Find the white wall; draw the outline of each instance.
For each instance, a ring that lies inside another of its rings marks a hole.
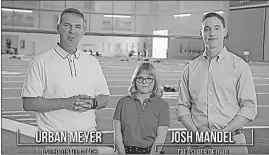
[[[144,38],[130,37],[123,37],[101,36],[91,36],[87,35],[82,38],[82,39],[78,45],[85,48],[84,44],[91,45],[89,46],[94,52],[96,51],[101,52],[103,56],[127,56],[131,50],[132,44],[138,45],[138,44],[142,45],[145,40]],[[17,43],[16,47],[19,47],[18,49],[18,53],[24,55],[28,55],[32,53],[27,46],[30,42],[34,42],[35,46],[34,53],[37,55],[45,52],[52,48],[59,40],[59,36],[56,34],[48,34],[32,33],[28,33],[6,32],[2,32],[3,37],[5,35],[18,36],[18,40],[25,40],[25,49],[20,49],[20,45],[20,41],[15,42]],[[122,46],[119,49],[118,46]],[[142,47],[139,48],[142,50]]]
[[[103,36],[84,36],[80,42],[80,46],[86,44],[93,44],[94,51],[102,52],[100,53],[104,56],[127,56],[131,50],[131,45],[141,43],[142,45],[143,40],[142,38],[130,37],[121,37]],[[120,49],[119,47],[120,45]]]
[[[28,47],[27,46],[28,43],[26,42],[35,42],[35,47],[34,51],[37,55],[38,54],[45,52],[54,46],[55,44],[58,40],[58,36],[53,34],[44,34],[30,33],[26,33],[8,32],[2,32],[2,35],[9,35],[18,36],[19,40],[26,40],[25,41],[25,50],[20,49],[20,41],[18,43],[18,53],[24,55],[29,55],[29,51],[27,51]]]
[[[198,39],[176,39],[170,38],[168,42],[168,58],[173,58],[188,59],[192,59],[196,57],[198,53],[189,52],[189,50],[194,51],[192,50],[199,51],[203,51],[204,49],[204,45],[202,39],[196,38]]]
[[[111,1],[95,1],[95,11],[105,13],[103,14],[91,14],[90,17],[90,21],[89,25],[90,29],[93,32],[106,33],[112,33],[131,34],[135,33],[140,34],[152,34],[152,29],[147,29],[147,25],[151,27],[151,23],[147,23],[148,18],[145,15],[149,13],[149,9],[151,2],[149,1],[125,1],[127,2],[121,1],[114,1],[114,7]],[[123,14],[125,13],[132,18],[125,19],[113,18],[104,17],[104,14],[114,14]],[[105,31],[103,21],[106,21],[110,23],[106,25],[107,29]],[[141,15],[134,15],[135,13],[139,13]],[[112,29],[112,25],[114,25],[114,29]],[[132,24],[126,24],[126,22],[130,23]],[[113,8],[114,8],[114,12],[113,13]],[[156,20],[156,15],[155,18]],[[128,30],[123,30],[126,29]]]
[[[252,8],[254,9],[236,10],[231,10],[229,14],[228,40],[227,38],[226,42],[226,44],[229,50],[243,58],[245,58],[244,53],[245,50],[250,51],[249,60],[252,61],[261,61],[263,50],[263,40],[264,18],[264,9],[266,8]]]
[[[2,35],[1,38],[1,49],[2,53],[6,53],[7,48],[6,43],[7,39],[10,40],[11,40],[11,44],[10,47],[13,48],[18,48],[18,37],[10,35]]]
[[[266,19],[265,30],[265,34],[264,49],[264,61],[267,61],[268,63],[269,59],[269,9],[267,6],[266,11]],[[269,5],[269,0],[268,3]]]
[[[147,25],[149,30],[157,29],[158,30],[168,30],[170,35],[196,36],[199,36],[199,32],[201,27],[201,21],[204,14],[202,14],[206,12],[213,11],[224,10],[224,14],[220,14],[226,19],[224,20],[228,21],[229,10],[225,10],[226,9],[227,9],[229,5],[229,1],[178,1],[180,2],[175,1],[171,2],[172,1],[165,2],[167,1],[159,1],[157,6],[155,6],[151,7],[152,12],[151,13],[161,12],[165,12],[169,11],[171,13],[164,15],[166,14],[156,16],[147,20],[148,21]],[[191,16],[185,17],[179,17],[175,18],[171,12],[174,12],[174,14],[191,14]],[[174,4],[174,6],[170,5]]]
[[[171,8],[171,12],[175,12],[175,14],[191,14],[191,16],[183,17],[176,17],[176,18],[172,15],[159,15],[157,20],[153,21],[151,25],[158,25],[155,27],[159,30],[168,30],[169,35],[186,36],[192,36],[196,38],[199,38],[199,33],[201,29],[201,24],[202,18],[205,12],[214,11],[220,11],[224,10],[222,16],[226,19],[226,24],[228,27],[228,21],[229,11],[225,9],[229,8],[229,1],[183,1],[173,2],[175,7],[170,6],[168,2],[162,1],[159,6],[165,11],[164,7]],[[179,39],[175,39],[171,38],[168,42],[168,58],[173,58],[192,59],[197,56],[197,53],[188,52],[184,52],[186,50],[192,50],[190,51],[196,50],[196,51],[205,49],[203,43],[201,39],[189,39],[185,38]],[[181,53],[179,49],[182,47],[183,52]],[[179,8],[176,12],[175,8]]]

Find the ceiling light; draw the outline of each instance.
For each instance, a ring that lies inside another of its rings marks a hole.
[[[217,11],[214,13],[221,14],[225,12],[222,11]],[[205,12],[204,15],[208,13],[211,13],[209,12]],[[213,12],[213,11],[212,10],[212,12]]]
[[[113,18],[131,18],[131,16],[119,15],[104,15],[104,17]]]
[[[32,13],[34,11],[30,10],[16,9],[14,9],[2,8],[2,11],[13,12],[13,11],[16,12],[28,13]]]
[[[179,15],[174,15],[174,17],[187,17],[192,15],[190,14],[177,14]]]

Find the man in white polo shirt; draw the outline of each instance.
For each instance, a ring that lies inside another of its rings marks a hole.
[[[70,8],[63,11],[60,16],[57,26],[57,30],[60,35],[60,41],[50,50],[34,58],[29,67],[22,91],[23,105],[24,110],[36,112],[37,125],[40,131],[94,131],[96,127],[95,114],[95,110],[101,109],[107,106],[109,91],[108,86],[99,62],[95,57],[86,54],[77,48],[80,39],[83,37],[86,28],[85,25],[84,16],[80,11]]]

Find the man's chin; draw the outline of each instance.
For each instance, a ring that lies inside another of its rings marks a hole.
[[[77,45],[78,43],[78,41],[74,40],[69,40],[68,38],[67,43],[70,45]]]
[[[211,44],[207,44],[207,48],[212,49],[219,47],[217,46],[219,45]]]

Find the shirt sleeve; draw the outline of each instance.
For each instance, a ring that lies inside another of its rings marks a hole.
[[[108,87],[107,82],[102,69],[100,64],[98,60],[95,57],[96,63],[96,71],[95,75],[96,73],[95,88],[95,94],[96,96],[101,94],[104,95],[110,95],[110,92]]]
[[[165,100],[162,105],[161,103],[160,109],[159,122],[158,126],[166,126],[170,127],[170,110],[169,105]]]
[[[23,85],[21,97],[41,97],[43,96],[44,88],[44,81],[43,74],[42,70],[43,70],[42,64],[40,60],[41,59],[35,58],[31,63],[28,69],[26,77]]]
[[[114,120],[118,120],[121,121],[122,120],[121,115],[122,115],[123,101],[122,103],[121,99],[119,99],[116,105],[116,106],[113,117]]]
[[[237,95],[239,103],[240,109],[237,115],[243,116],[251,121],[252,120],[256,117],[257,113],[257,100],[255,88],[254,83],[252,76],[252,74],[250,68],[247,63],[242,63],[240,67],[239,73],[239,78],[238,82],[236,86],[237,91]]]
[[[177,109],[176,108],[177,112],[178,119],[182,116],[189,114],[190,114],[191,102],[191,98],[189,90],[189,66],[188,66],[184,69],[183,73],[180,84],[179,83],[178,96],[177,100],[178,104]]]

